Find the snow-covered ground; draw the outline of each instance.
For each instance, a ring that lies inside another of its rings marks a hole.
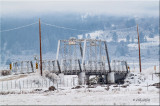
[[[138,93],[138,86],[136,89],[137,91],[130,91],[122,89],[122,87],[120,91],[116,90],[111,91],[107,91],[103,88],[99,87],[99,88],[90,89],[70,90],[61,90],[53,92],[40,93],[22,94],[17,94],[1,95],[0,105],[5,105],[48,105],[91,105],[130,105],[128,104],[137,105],[158,105],[159,103],[159,96],[158,91],[151,91],[151,90],[147,92],[141,91],[139,91],[143,93]]]
[[[48,86],[40,86],[35,88],[33,87],[34,83],[32,87],[24,88],[22,86],[20,90],[18,86],[16,89],[7,89],[0,92],[0,105],[53,105],[104,105],[159,105],[159,97],[160,89],[155,86],[151,86],[154,85],[152,84],[159,83],[159,76],[155,74],[152,73],[152,68],[148,68],[148,69],[143,70],[142,74],[137,71],[132,71],[130,72],[125,80],[125,83],[120,85],[113,84],[105,85],[97,85],[96,84],[94,88],[88,88],[88,86],[82,86],[82,88],[76,89],[72,89],[73,87],[77,85],[78,84],[73,85],[73,79],[78,77],[76,76],[65,76],[64,79],[65,83],[64,81],[65,86],[58,85],[58,89],[54,91],[45,91],[48,90]],[[12,80],[14,83],[15,79],[17,82],[29,79],[32,81],[37,82],[34,80],[38,80],[42,81],[42,79],[47,80],[49,80],[44,76],[42,77],[38,75],[40,74],[34,73],[30,74],[20,75],[11,75],[7,77],[0,77],[0,85],[2,81],[6,84],[10,81]],[[39,91],[35,90],[39,88]],[[31,83],[28,84],[31,85]]]

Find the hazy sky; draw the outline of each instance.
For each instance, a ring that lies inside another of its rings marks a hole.
[[[111,1],[107,0],[0,0],[1,11],[1,15],[4,16],[18,16],[22,17],[31,16],[36,16],[40,15],[51,14],[55,12],[64,12],[68,13],[73,12],[85,14],[93,14],[91,15],[100,14],[110,15],[123,16],[151,16],[158,17],[159,15],[159,0],[109,0]]]

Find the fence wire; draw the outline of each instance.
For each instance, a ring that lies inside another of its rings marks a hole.
[[[78,85],[78,79],[77,77],[73,77],[71,78],[59,79],[55,79],[52,81],[48,79],[30,79],[14,80],[4,81],[0,81],[0,91],[18,90],[36,89],[47,89],[51,86],[53,86],[57,89],[65,87],[73,87]]]

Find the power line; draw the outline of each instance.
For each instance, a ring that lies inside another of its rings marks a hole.
[[[41,22],[42,24],[46,24],[45,25],[54,27],[59,28],[71,30],[84,31],[90,31],[88,30],[82,30],[71,28],[60,26],[52,24],[44,23],[46,22]],[[134,26],[132,27],[120,29],[110,30],[108,28],[108,31],[115,31],[122,30],[135,28],[137,26]]]
[[[30,24],[18,27],[10,29],[5,30],[1,30],[0,32],[5,32],[14,30],[21,29],[22,28],[31,26],[38,23],[39,22],[35,22],[35,23]]]
[[[52,24],[44,23],[46,22],[41,22],[42,24],[53,27],[64,29],[69,30],[82,31],[90,31],[88,30],[81,30],[73,28],[65,27]],[[5,30],[1,30],[0,32],[5,32],[19,29],[26,27],[28,27],[38,23],[39,22],[35,22],[35,23],[30,24],[18,27],[10,29]],[[109,32],[114,31],[124,30],[128,29],[126,30],[134,28],[137,26],[132,26],[134,27],[125,28],[121,29],[109,30],[110,29],[104,30]]]
[[[46,24],[45,25],[54,27],[59,28],[71,30],[84,31],[89,31],[87,30],[80,30],[72,28],[64,27],[51,24],[45,23],[46,22],[41,22],[42,24]]]
[[[109,30],[107,31],[114,31],[123,30],[135,28],[137,26],[132,26],[134,27],[125,28],[121,29]]]

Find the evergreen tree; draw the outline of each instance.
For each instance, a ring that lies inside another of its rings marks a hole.
[[[139,34],[140,43],[146,42],[145,41],[145,37],[143,33],[141,31]]]
[[[82,37],[82,39],[85,38],[85,34],[83,34]]]
[[[147,37],[145,35],[144,40],[144,42],[147,42]]]
[[[147,50],[147,54],[149,57],[150,53],[150,50],[148,48]]]
[[[136,25],[135,19],[129,19],[131,20],[127,20],[126,23],[126,27],[132,27]]]
[[[118,54],[118,56],[125,56],[128,52],[128,48],[127,44],[123,41],[122,40],[116,48],[116,54]]]
[[[113,32],[112,36],[112,40],[115,42],[119,41],[118,40],[118,37],[116,33],[117,32]]]
[[[88,34],[87,37],[87,39],[91,39],[90,34]]]
[[[134,43],[134,38],[132,37],[131,41],[132,39],[132,43]]]
[[[126,40],[127,43],[131,42],[130,41],[130,37],[131,36],[127,35]]]
[[[153,38],[154,36],[153,32],[152,34],[151,32],[149,35],[150,38]]]

